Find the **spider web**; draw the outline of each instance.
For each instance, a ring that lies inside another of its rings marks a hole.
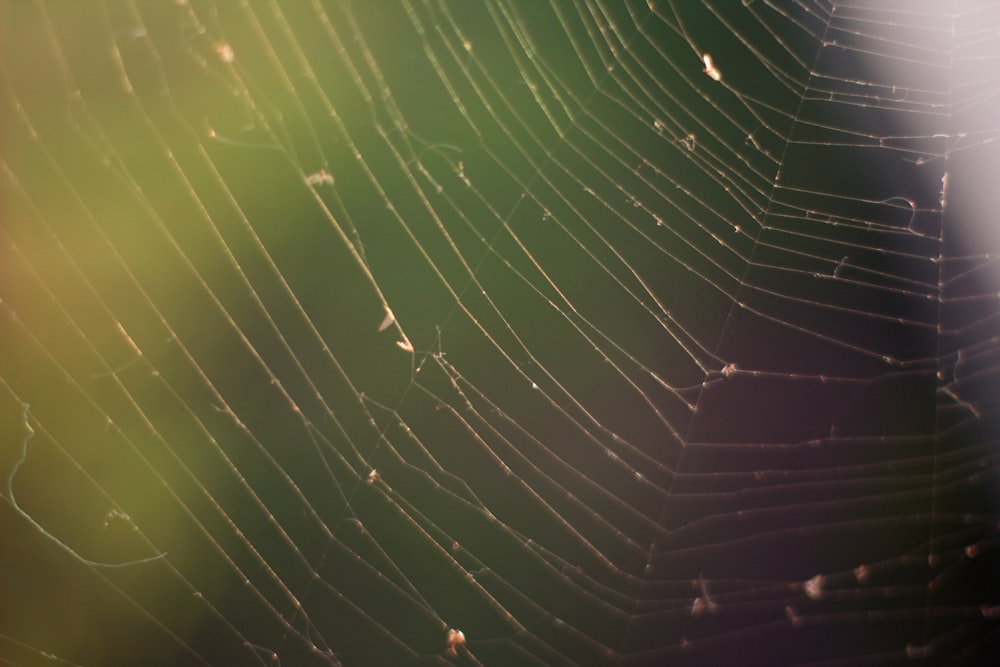
[[[939,664],[977,663],[998,652],[997,446],[1000,233],[996,224],[1000,8],[987,2],[600,1],[178,2],[3,3],[0,337],[3,497],[0,507],[0,656],[5,664],[377,665]]]

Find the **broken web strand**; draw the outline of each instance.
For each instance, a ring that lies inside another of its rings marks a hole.
[[[26,461],[28,454],[28,442],[36,433],[30,422],[29,412],[30,406],[26,403],[22,403],[23,413],[23,424],[26,430],[22,443],[21,455],[13,467],[7,480],[6,499],[14,508],[17,513],[29,523],[43,536],[77,561],[95,570],[106,583],[135,607],[139,613],[158,627],[201,664],[208,664],[180,637],[174,631],[132,598],[120,587],[100,571],[135,566],[140,567],[145,564],[165,558],[167,552],[162,552],[154,556],[115,563],[96,561],[83,556],[39,523],[18,504],[14,492],[14,479],[22,464]],[[58,446],[60,450],[109,502],[114,506],[114,501],[108,497],[94,479],[82,469],[62,447],[43,431],[43,435]],[[112,509],[108,516],[125,519],[133,529],[148,546],[152,546],[137,525],[133,523],[130,517],[119,509]],[[235,628],[227,623],[222,615],[209,604],[209,609],[237,635]],[[172,567],[167,560],[163,562],[183,581],[183,576]],[[58,660],[57,656],[43,652],[44,657],[53,660]],[[10,392],[10,387],[3,381],[5,388]]]
[[[23,424],[26,430],[20,449],[21,453],[7,478],[6,490],[8,499],[18,514],[32,525],[41,534],[61,549],[83,564],[96,568],[121,568],[149,563],[160,559],[166,556],[168,552],[162,552],[149,557],[114,563],[96,561],[86,558],[46,529],[18,504],[14,491],[14,480],[18,471],[28,456],[28,442],[36,433],[29,420],[29,412],[30,406],[26,403],[22,403],[23,413]],[[127,517],[120,509],[114,510]]]

